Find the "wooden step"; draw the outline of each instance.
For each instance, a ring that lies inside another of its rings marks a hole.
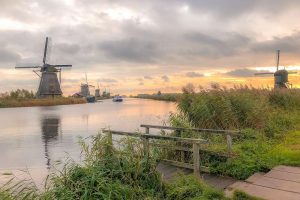
[[[227,195],[232,195],[232,192],[235,190],[241,190],[253,196],[254,196],[268,200],[299,200],[300,198],[300,194],[298,193],[281,190],[271,188],[257,185],[245,182],[239,181],[235,183],[228,187],[227,191],[225,191]]]
[[[265,176],[262,174],[257,173],[255,174],[246,180],[246,182],[256,185],[261,186],[267,187],[269,188],[281,190],[290,192],[294,192],[300,194],[300,183],[296,182],[278,179]]]
[[[291,181],[300,183],[300,174],[288,172],[276,170],[271,170],[271,171],[264,175],[264,176],[272,178],[276,178],[277,179]]]
[[[296,174],[300,174],[300,169],[299,167],[295,167],[287,166],[280,165],[275,167],[271,170],[275,170],[285,172]]]

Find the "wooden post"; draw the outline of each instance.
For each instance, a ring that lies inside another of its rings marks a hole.
[[[194,174],[197,177],[201,176],[200,175],[200,158],[199,149],[200,151],[199,144],[197,143],[193,143],[193,158]]]
[[[148,159],[149,153],[149,139],[144,137],[142,139],[143,143],[144,153],[144,155],[147,156]],[[149,127],[146,127],[145,134],[149,134],[150,132]]]
[[[226,136],[227,144],[227,148],[230,153],[232,150],[232,138],[230,134],[227,134]]]
[[[142,137],[143,144],[144,154],[147,158],[149,155],[149,139],[144,137]]]
[[[184,160],[185,156],[185,152],[181,150],[179,150],[180,154],[180,161],[183,162],[184,162],[185,158]],[[175,130],[176,134],[176,137],[181,137],[182,135],[182,131],[180,130]],[[179,145],[181,148],[183,145],[183,143],[182,142],[178,142],[177,145]]]
[[[113,144],[112,139],[112,134],[109,130],[107,133],[107,138],[108,142],[107,151],[108,153],[112,153]]]

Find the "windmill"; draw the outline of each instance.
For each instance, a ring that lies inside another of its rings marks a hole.
[[[80,92],[83,97],[86,97],[91,96],[90,93],[89,87],[90,89],[90,87],[94,87],[95,86],[91,85],[88,83],[87,75],[85,72],[85,75],[86,83],[81,83],[81,92]]]
[[[277,50],[276,63],[276,70],[273,74],[273,72],[269,72],[255,73],[255,75],[270,75],[268,74],[274,75],[274,87],[275,89],[280,88],[285,88],[285,89],[293,87],[292,86],[292,85],[288,80],[288,75],[291,74],[297,74],[297,72],[288,72],[285,68],[284,66],[284,69],[279,69],[280,54],[280,50]]]
[[[27,66],[15,67],[16,69],[33,68],[33,72],[37,74],[40,78],[40,81],[37,93],[37,97],[40,98],[59,96],[63,95],[62,94],[62,91],[60,86],[61,80],[61,72],[62,68],[67,67],[72,67],[72,65],[63,65],[59,64],[51,65],[53,64],[48,64],[47,56],[49,53],[49,40],[50,40],[47,36],[46,38],[44,51],[43,58],[43,63],[42,65],[32,66]],[[57,73],[59,73],[59,78],[58,80]],[[34,70],[37,69],[39,70]]]
[[[100,97],[100,92],[99,83],[97,83],[97,89],[95,89],[95,97]]]

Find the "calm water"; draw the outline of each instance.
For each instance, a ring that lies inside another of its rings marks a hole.
[[[159,101],[136,99],[125,99],[123,103],[118,103],[107,100],[94,104],[72,105],[48,107],[14,108],[0,109],[0,170],[28,168],[39,177],[39,173],[43,174],[47,173],[47,169],[52,165],[55,160],[61,160],[70,157],[78,161],[80,153],[80,149],[78,143],[78,136],[87,137],[91,135],[95,135],[101,128],[110,128],[116,130],[133,131],[138,129],[140,124],[161,124],[166,121],[170,113],[175,111],[176,105],[173,103]]]

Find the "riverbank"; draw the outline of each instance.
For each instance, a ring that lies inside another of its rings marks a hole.
[[[22,107],[26,107],[45,106],[52,106],[61,105],[78,104],[82,104],[86,103],[86,100],[83,98],[78,98],[64,97],[60,97],[58,98],[53,98],[55,99],[50,98],[44,99],[34,99],[36,98],[29,99],[23,98],[19,99],[5,98],[0,99],[0,108]]]
[[[162,94],[140,94],[136,96],[134,96],[134,98],[149,99],[154,100],[167,101],[174,102],[178,101],[180,97],[183,94],[177,93],[164,93]]]

